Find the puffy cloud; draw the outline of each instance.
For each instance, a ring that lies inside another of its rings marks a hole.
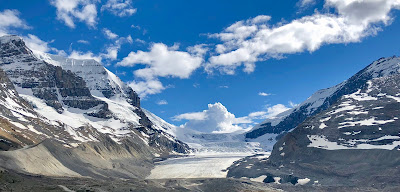
[[[177,44],[171,47],[161,43],[154,43],[150,48],[149,52],[138,51],[136,52],[132,52],[120,62],[116,65],[131,67],[140,64],[147,66],[145,67],[134,71],[134,74],[137,79],[140,79],[140,81],[134,81],[133,85],[143,85],[147,84],[146,81],[150,81],[151,83],[158,82],[157,84],[162,86],[157,86],[159,89],[148,91],[147,89],[142,89],[144,95],[158,93],[164,89],[164,87],[158,79],[158,77],[172,77],[184,79],[189,78],[192,73],[202,65],[203,59],[202,55],[204,52],[198,47],[191,50],[192,53],[182,51],[178,51],[179,47]],[[135,90],[139,93],[141,91]]]
[[[177,77],[182,79],[187,78],[191,75],[193,71],[200,67],[201,63],[203,62],[203,58],[195,55],[191,55],[189,52],[177,51],[177,46],[169,47],[164,44],[160,43],[156,43],[151,46],[150,52],[136,51],[138,52],[132,52],[120,62],[119,61],[118,65],[123,66],[134,66],[137,64],[145,64],[147,67],[134,72],[137,77],[141,77],[147,79],[152,79],[155,77]]]
[[[290,109],[291,108],[289,108],[282,104],[277,104],[267,108],[267,112],[265,116],[263,117],[266,118],[272,118],[283,112],[284,112]]]
[[[156,103],[158,105],[166,105],[169,103],[165,100],[161,100]]]
[[[153,80],[139,81],[135,81],[135,80],[128,83],[129,86],[142,98],[147,96],[148,95],[156,94],[160,93],[165,89],[166,89],[161,82],[157,79]]]
[[[130,35],[126,37],[121,37],[116,40],[115,41],[113,44],[108,45],[106,49],[106,53],[101,53],[100,56],[105,59],[116,60],[118,56],[118,53],[120,49],[122,44],[127,43],[133,44],[133,40],[131,36]],[[113,34],[107,34],[111,36],[109,37],[115,38],[119,36],[115,34],[110,31]]]
[[[161,43],[157,43],[152,45],[150,52],[146,52],[140,51],[136,52],[132,52],[120,62],[119,61],[118,65],[123,66],[133,66],[137,64],[145,64],[148,66],[146,68],[135,71],[136,76],[151,79],[158,76],[165,77],[172,76],[170,77],[188,78],[194,70],[200,67],[200,66],[203,61],[202,57],[195,56],[188,53],[187,52],[177,51],[177,47],[168,47],[164,44]]]
[[[244,71],[249,73],[254,71],[254,62],[261,61],[271,58],[280,58],[287,54],[292,54],[307,51],[312,52],[318,49],[325,44],[332,44],[358,42],[364,37],[374,35],[380,30],[380,26],[389,24],[392,18],[390,14],[391,10],[400,8],[400,0],[370,0],[366,1],[354,0],[326,0],[324,6],[329,10],[335,9],[335,13],[321,13],[317,12],[312,15],[303,17],[284,24],[272,25],[268,24],[269,16],[259,16],[252,19],[237,22],[227,28],[220,33],[209,36],[220,39],[223,43],[216,45],[215,50],[217,55],[211,56],[206,66],[206,71],[211,72],[218,69],[221,73],[234,74],[236,69],[241,66],[244,66]],[[306,3],[312,2],[310,1],[303,1]]]
[[[21,28],[25,29],[30,27],[23,21],[23,20],[19,18],[20,13],[16,10],[11,10],[7,9],[1,12],[0,13],[0,36],[7,35],[11,33],[12,33],[12,29]]]
[[[78,59],[92,59],[98,62],[101,62],[102,58],[99,56],[97,56],[91,52],[90,51],[85,53],[77,51],[74,50],[69,56],[69,58]]]
[[[172,118],[176,121],[185,120],[189,120],[183,126],[183,127],[192,129],[203,132],[227,133],[238,131],[243,131],[244,127],[239,125],[242,124],[249,123],[249,120],[245,118],[236,118],[234,114],[230,113],[225,106],[218,102],[214,104],[208,104],[208,109],[204,110],[201,112],[185,113],[176,116]]]
[[[177,121],[187,120],[187,122],[180,127],[188,128],[203,132],[223,133],[227,133],[239,131],[244,131],[250,128],[256,124],[255,120],[260,120],[269,118],[274,119],[277,115],[290,109],[282,104],[277,104],[266,108],[266,110],[253,112],[246,116],[240,117],[235,117],[235,115],[228,111],[225,106],[218,102],[214,104],[208,104],[208,109],[204,110],[200,112],[195,112],[185,113],[172,117],[172,120]]]
[[[257,94],[260,96],[270,96],[271,94],[270,93],[260,92]]]
[[[106,4],[101,7],[101,11],[108,10],[106,11],[110,11],[113,14],[120,17],[130,16],[137,12],[137,9],[132,7],[132,0],[108,0]]]
[[[200,44],[198,45],[192,46],[187,48],[188,52],[192,55],[198,56],[199,57],[203,57],[209,50],[208,45],[204,44]]]
[[[106,51],[107,51],[107,53],[100,55],[104,58],[110,59],[113,60],[117,59],[119,48],[120,50],[120,46],[111,46],[109,47],[108,47]]]
[[[103,31],[104,35],[109,39],[114,39],[118,38],[118,35],[114,33],[110,30],[106,28],[104,28]]]
[[[99,62],[102,62],[103,58],[105,60],[116,60],[118,56],[119,49],[120,49],[122,44],[127,43],[133,43],[132,37],[130,36],[126,36],[128,37],[121,37],[115,40],[114,43],[105,46],[105,50],[101,53],[94,54],[93,52],[87,51],[89,52],[84,52],[73,50],[69,56],[70,58],[79,59],[93,59]],[[80,40],[77,42],[86,44],[90,42],[84,40]]]
[[[265,115],[266,117],[267,112],[265,111],[256,111],[258,112],[253,112],[248,115],[250,118],[260,119],[260,116],[262,119]]]
[[[247,117],[250,119],[262,119],[273,118],[277,116],[277,115],[290,109],[291,108],[289,108],[282,104],[277,104],[266,108],[266,111],[259,111],[250,113]]]
[[[27,47],[29,48],[35,53],[41,52],[46,53],[50,52],[54,53],[58,55],[66,56],[66,54],[63,50],[59,50],[48,45],[54,41],[48,42],[42,40],[38,37],[34,35],[30,34],[27,35],[29,36],[24,36],[23,38],[25,42]]]
[[[31,49],[36,51],[45,52],[45,53],[50,51],[52,48],[48,45],[49,43],[44,41],[40,39],[36,36],[31,34],[28,34],[28,36],[24,37],[23,38],[27,46]]]
[[[88,26],[93,27],[95,27],[97,23],[97,10],[96,6],[97,0],[50,0],[51,5],[55,6],[57,10],[57,19],[63,21],[67,26],[71,28],[75,28],[75,22],[73,21],[77,20],[81,22],[85,22]]]
[[[1,12],[0,13],[0,36],[7,35],[11,34],[9,33],[14,33],[13,29],[18,29],[16,28],[24,29],[28,29],[30,28],[19,16],[20,13],[16,10],[11,10],[7,9]],[[21,37],[23,38],[28,48],[35,52],[53,52],[60,55],[65,55],[65,52],[57,49],[50,46],[48,44],[52,42],[47,42],[42,40],[38,37],[34,35],[30,34],[26,36]]]

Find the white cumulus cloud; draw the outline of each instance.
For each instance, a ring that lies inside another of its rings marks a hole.
[[[30,27],[25,23],[25,21],[20,18],[19,17],[20,13],[16,10],[13,10],[7,9],[1,12],[0,13],[0,36],[7,35],[14,32],[11,30],[19,28],[26,29]]]
[[[258,111],[250,113],[247,117],[250,119],[254,120],[255,119],[262,119],[273,118],[277,116],[277,115],[290,109],[291,108],[284,106],[286,105],[281,104],[277,104],[266,108],[266,110],[262,111]]]
[[[135,81],[128,82],[128,85],[142,98],[148,96],[146,95],[151,95],[161,93],[167,87],[164,87],[162,83],[157,79],[155,80],[137,81],[133,80]]]
[[[30,34],[26,35],[28,36],[23,36],[24,41],[27,47],[30,48],[33,52],[34,53],[39,53],[39,54],[43,52],[44,53],[54,53],[58,55],[65,56],[67,56],[66,55],[65,51],[56,49],[56,48],[50,46],[49,44],[53,42],[53,41],[48,42],[44,41],[38,37],[34,35]]]
[[[89,51],[90,52],[84,52],[86,53],[77,51],[74,50],[74,52],[73,50],[69,56],[69,58],[78,59],[92,59],[100,63],[101,63],[102,59],[101,57],[96,55],[93,53]]]
[[[181,125],[181,127],[192,129],[202,132],[213,133],[229,133],[238,131],[240,132],[245,131],[249,129],[261,120],[269,118],[273,119],[279,114],[286,111],[291,109],[282,104],[278,104],[264,108],[266,110],[253,112],[245,116],[241,117],[237,117],[232,113],[228,111],[226,107],[219,102],[218,102],[214,104],[208,104],[208,109],[204,110],[200,112],[193,112],[185,113],[172,117],[172,121],[177,121],[188,120],[185,124]]]
[[[141,85],[145,85],[147,80],[153,84],[157,81],[157,85],[162,85],[158,78],[161,77],[171,77],[183,79],[189,78],[192,73],[201,66],[204,60],[203,59],[201,50],[199,47],[191,49],[191,53],[183,51],[179,51],[179,46],[175,45],[171,47],[161,43],[154,43],[150,48],[149,52],[140,51],[132,52],[120,62],[117,65],[121,66],[132,67],[136,65],[142,65],[146,66],[133,72],[137,80],[131,83],[135,86]],[[139,90],[134,90],[142,95],[153,94],[161,92],[165,87],[163,86],[156,86],[160,89],[153,89],[149,90],[142,88]],[[144,91],[142,94],[140,90]]]
[[[48,44],[50,43],[44,41],[40,39],[36,36],[31,34],[28,34],[28,36],[24,37],[23,38],[26,44],[30,49],[42,52],[48,52],[52,49],[51,48]]]
[[[210,132],[217,133],[229,133],[239,131],[243,131],[248,127],[243,124],[253,123],[246,117],[236,118],[234,114],[230,113],[225,106],[218,102],[214,104],[208,104],[208,109],[204,110],[201,112],[183,113],[172,118],[176,121],[184,120],[188,120],[182,127],[193,129],[198,131],[212,133]]]
[[[110,39],[114,39],[118,38],[118,35],[114,33],[110,30],[106,28],[105,29],[104,27],[103,32],[106,37],[106,38]]]
[[[263,117],[268,118],[272,118],[283,112],[284,112],[290,109],[291,108],[289,108],[282,104],[278,104],[274,105],[270,107],[268,107],[266,112],[267,112],[265,116]]]
[[[50,0],[51,5],[53,5],[57,10],[57,19],[63,21],[67,26],[71,28],[75,28],[75,21],[84,22],[89,26],[91,27],[95,27],[97,23],[97,10],[96,6],[97,0]]]
[[[113,14],[120,17],[130,16],[137,12],[137,9],[132,7],[132,0],[108,0],[105,5],[104,4],[101,8],[101,11],[105,11],[105,10],[109,11]]]
[[[223,43],[216,45],[215,50],[217,54],[209,58],[206,68],[208,72],[218,70],[223,73],[230,74],[234,74],[236,69],[241,66],[244,66],[243,70],[248,73],[254,71],[255,62],[262,61],[271,58],[282,58],[283,55],[298,53],[306,51],[312,52],[318,49],[323,45],[328,44],[349,43],[361,41],[363,37],[374,35],[379,31],[381,26],[388,25],[393,18],[391,16],[391,11],[400,8],[400,0],[326,0],[324,6],[327,10],[336,10],[332,13],[324,13],[316,12],[312,15],[299,18],[287,23],[274,25],[269,24],[269,16],[260,16],[243,21],[239,21],[228,27],[220,33],[210,35],[210,37],[218,38]],[[313,2],[309,0],[303,2],[306,4]]]

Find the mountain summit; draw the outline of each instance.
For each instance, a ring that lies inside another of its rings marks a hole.
[[[154,158],[162,158],[177,154],[183,154],[190,151],[189,147],[169,133],[173,126],[140,107],[140,99],[136,93],[116,76],[94,60],[80,60],[31,51],[19,36],[2,36],[0,40],[0,80],[1,84],[0,109],[0,150],[20,150],[5,152],[0,152],[0,161],[6,168],[29,173],[57,176],[80,176],[103,177],[143,177],[149,174]],[[42,159],[49,159],[45,163]]]

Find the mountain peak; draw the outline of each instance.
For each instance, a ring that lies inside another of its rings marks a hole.
[[[1,36],[0,38],[0,42],[1,44],[10,42],[11,41],[22,41],[24,40],[20,37],[16,35],[4,35],[6,36]]]
[[[365,68],[365,72],[370,73],[372,77],[373,78],[382,77],[392,75],[398,73],[400,73],[400,57],[395,56],[391,56],[393,57],[381,58],[371,64]]]

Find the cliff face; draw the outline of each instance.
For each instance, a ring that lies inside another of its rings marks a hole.
[[[35,144],[39,154],[23,152],[27,149],[21,149],[10,152],[0,152],[0,160],[7,168],[19,170],[33,171],[32,173],[60,174],[65,173],[86,176],[106,176],[140,177],[145,176],[149,171],[152,165],[152,158],[163,157],[178,153],[187,153],[191,149],[185,144],[166,132],[174,126],[165,123],[156,118],[149,118],[146,114],[154,115],[149,112],[144,112],[140,106],[140,99],[136,93],[116,76],[94,60],[77,60],[32,51],[28,49],[22,39],[16,36],[5,36],[0,38],[0,81],[2,85],[0,97],[0,150],[11,150]],[[29,159],[53,159],[55,164],[60,164],[64,171],[56,170],[52,166],[44,164],[36,169],[29,168],[29,163],[20,160],[22,153]],[[103,161],[92,161],[99,156]],[[143,165],[142,171],[137,171]],[[141,174],[131,174],[136,171]],[[65,151],[65,154],[57,151]],[[124,172],[123,166],[127,167]]]
[[[92,95],[96,96],[109,98],[118,97],[122,98],[128,101],[132,106],[140,107],[140,99],[134,90],[124,83],[114,74],[105,68],[104,68],[102,64],[94,60],[80,60],[62,57],[63,56],[54,55],[43,53],[36,53],[35,56],[42,60],[55,66],[59,66],[66,71],[70,71],[80,77],[84,80]]]
[[[34,131],[36,126],[36,128],[43,126],[45,122],[41,122],[37,117],[36,113],[29,104],[19,96],[12,83],[6,75],[1,69],[0,72],[0,115],[0,150],[10,150],[18,148],[26,144],[31,144],[31,145],[44,139],[44,137],[35,133]],[[25,131],[26,137],[19,133],[20,128],[26,129]],[[28,122],[30,122],[30,130],[27,126]]]
[[[36,97],[45,101],[47,105],[51,106],[60,113],[64,112],[63,104],[69,107],[77,108],[85,110],[96,107],[100,109],[97,113],[90,113],[91,116],[109,117],[109,112],[107,109],[106,103],[95,98],[91,95],[89,90],[86,86],[85,81],[74,74],[70,71],[66,71],[58,66],[54,66],[36,58],[33,54],[25,45],[21,38],[14,36],[9,36],[3,39],[0,45],[0,66],[11,80],[16,87],[29,90]]]

